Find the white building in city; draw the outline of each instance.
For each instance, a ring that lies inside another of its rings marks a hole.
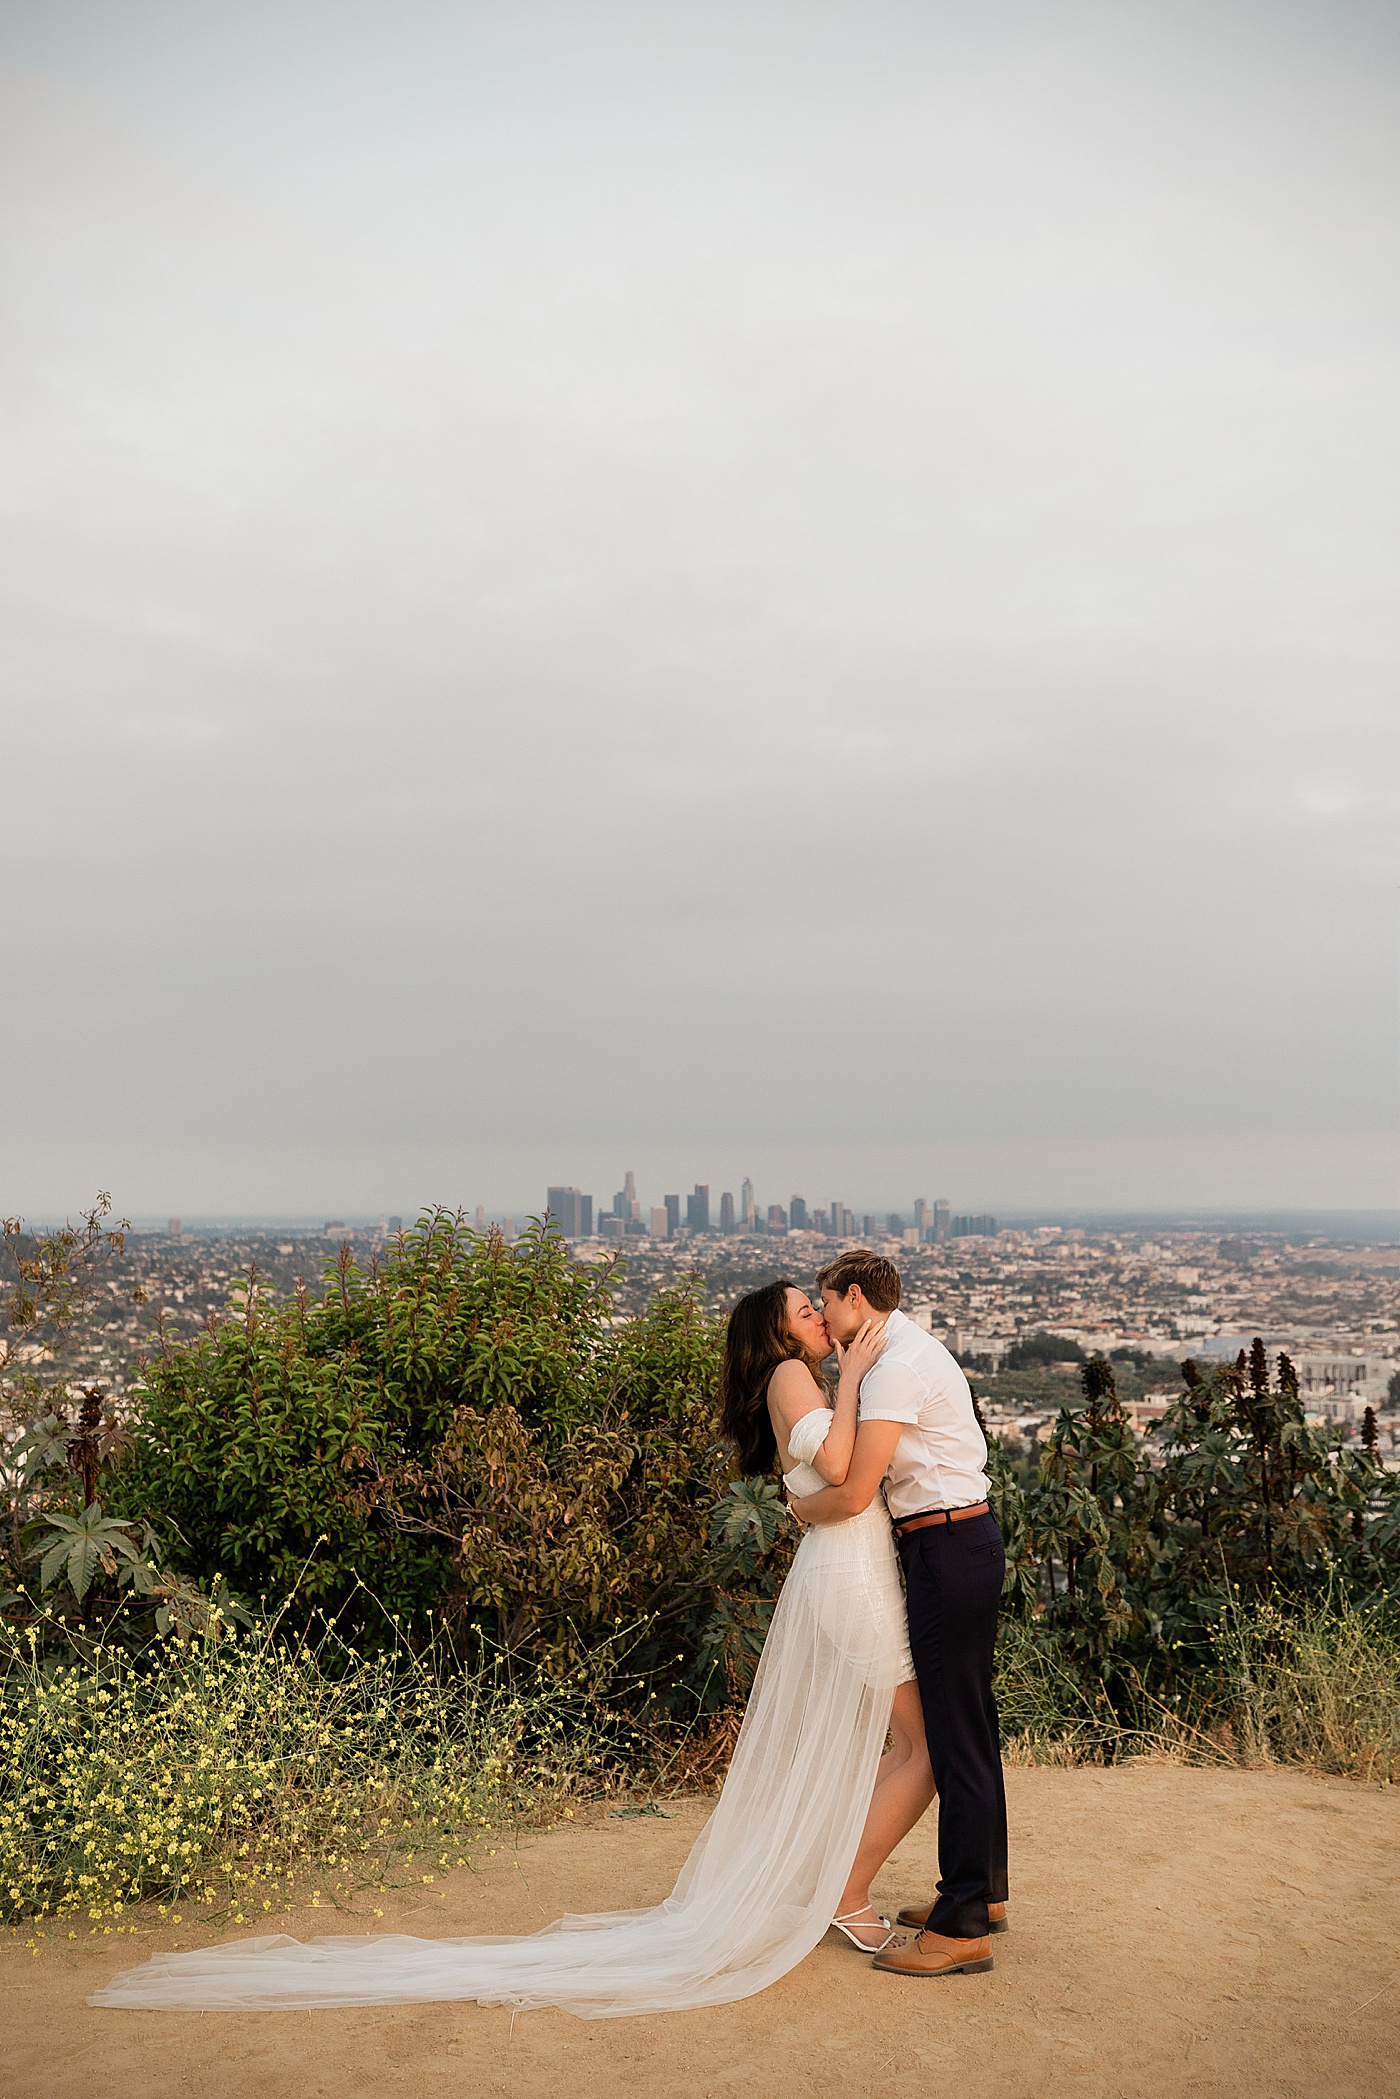
[[[1360,1419],[1368,1405],[1379,1411],[1388,1404],[1390,1380],[1400,1367],[1395,1359],[1351,1354],[1301,1354],[1294,1359],[1304,1413],[1325,1419],[1347,1421]]]

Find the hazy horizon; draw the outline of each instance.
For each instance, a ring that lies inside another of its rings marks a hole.
[[[1400,673],[1397,433],[1400,14],[1367,0],[1133,4],[855,0],[351,5],[0,0],[0,170],[6,321],[0,336],[0,590],[6,879],[0,1210],[71,1212],[103,1185],[128,1213],[375,1215],[421,1195],[504,1210],[556,1180],[609,1198],[626,1166],[657,1195],[695,1181],[882,1210],[921,1193],[970,1209],[1388,1209],[1400,1192]]]
[[[1165,1230],[1275,1234],[1295,1230],[1303,1235],[1377,1244],[1400,1243],[1400,1210],[1380,1211],[1218,1212],[1100,1212],[1073,1211],[1012,1213],[997,1220],[999,1230],[1031,1229],[1049,1225],[1105,1231]],[[317,1212],[292,1215],[214,1215],[179,1219],[184,1236],[286,1231],[315,1235],[325,1230]],[[398,1212],[363,1213],[340,1220],[348,1231],[374,1230],[381,1216],[399,1214],[406,1227],[433,1208],[427,1205]],[[538,1202],[488,1213],[489,1224],[509,1218],[519,1229],[540,1212]],[[157,1214],[130,1219],[133,1231],[161,1234],[170,1220]],[[56,1218],[30,1220],[42,1226],[60,1221]],[[906,1202],[903,1214],[908,1221],[911,1206]],[[625,1256],[627,1242],[618,1242]]]

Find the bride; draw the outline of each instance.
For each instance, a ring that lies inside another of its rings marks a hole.
[[[888,1515],[880,1495],[859,1516],[805,1531],[778,1600],[725,1784],[669,1898],[651,1909],[566,1916],[534,1936],[428,1940],[392,1934],[296,1941],[283,1934],[157,1957],[116,1977],[88,2001],[101,2007],[282,2009],[454,2000],[520,2007],[561,2007],[584,2017],[620,2016],[722,2003],[757,1993],[797,1965],[835,1922],[856,1946],[875,1952],[892,1934],[868,1904],[871,1877],[933,1799],[934,1788],[907,1637],[905,1609]],[[794,1284],[778,1280],[739,1300],[728,1321],[721,1420],[746,1473],[763,1475],[780,1455],[788,1488],[798,1497],[844,1481],[854,1445],[859,1385],[884,1348],[883,1328],[870,1321],[843,1351],[834,1405],[820,1375],[832,1346],[822,1314]]]

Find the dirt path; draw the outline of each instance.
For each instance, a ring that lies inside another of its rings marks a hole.
[[[456,2005],[249,2015],[97,2012],[83,1998],[105,1977],[160,1945],[195,1942],[189,1929],[49,1942],[36,1960],[14,1936],[0,1946],[0,2088],[8,2099],[184,2099],[416,2099],[439,2092],[582,2099],[700,2099],[700,2095],[888,2095],[903,2099],[1058,2099],[1058,2095],[1218,2095],[1229,2099],[1375,2099],[1400,2085],[1400,1796],[1289,1773],[1210,1772],[1141,1764],[1109,1771],[1011,1771],[1013,1932],[995,1942],[995,1974],[932,1984],[884,1977],[831,1937],[797,1971],[756,1999],[701,2012],[602,2022]],[[445,1901],[383,1896],[384,1928],[438,1935],[535,1929],[563,1910],[637,1905],[664,1895],[706,1809],[682,1804],[668,1821],[603,1819],[535,1837],[444,1883]],[[929,1823],[908,1839],[880,1890],[888,1906],[928,1893],[935,1856]],[[276,1922],[301,1935],[350,1927],[322,1911]]]

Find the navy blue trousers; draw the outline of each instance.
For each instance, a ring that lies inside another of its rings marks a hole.
[[[1007,1828],[997,1709],[992,1686],[993,1653],[1005,1564],[1004,1547],[995,1518],[989,1513],[957,1523],[930,1525],[898,1540],[906,1581],[910,1641],[939,1803],[938,1836],[940,1874],[937,1899],[926,1928],[952,1938],[977,1938],[988,1932],[988,1903],[1007,1899]]]

